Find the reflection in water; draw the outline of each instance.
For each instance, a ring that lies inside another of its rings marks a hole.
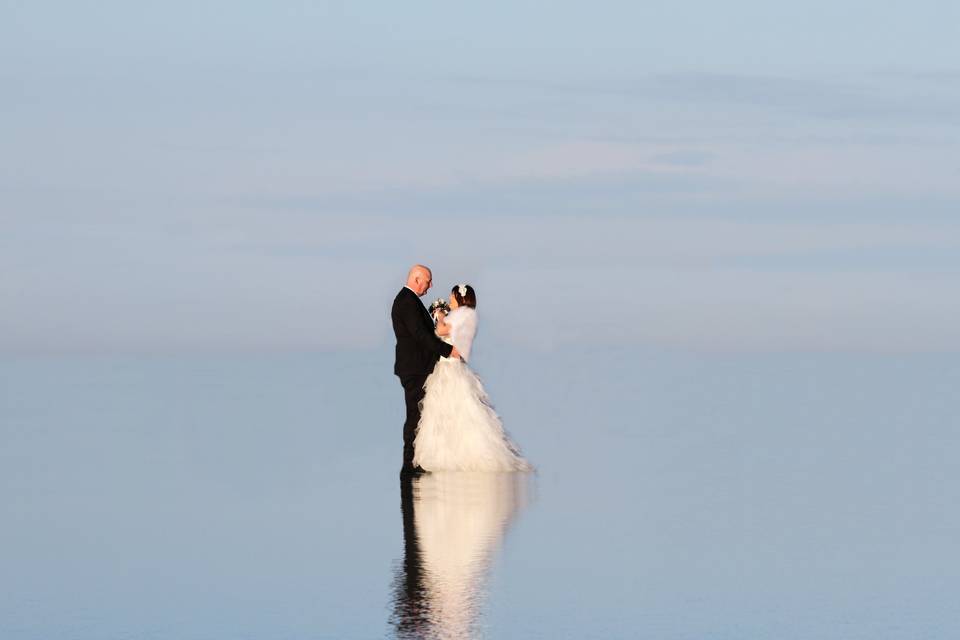
[[[435,472],[412,479],[401,479],[401,504],[404,538],[404,560],[395,578],[394,610],[392,621],[400,638],[468,638],[476,628],[480,614],[485,580],[495,552],[508,526],[526,502],[528,475],[514,473]]]

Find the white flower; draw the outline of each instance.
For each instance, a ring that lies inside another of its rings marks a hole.
[[[467,285],[463,284],[459,284],[458,286],[458,290],[459,292],[461,297],[463,297],[467,295]]]

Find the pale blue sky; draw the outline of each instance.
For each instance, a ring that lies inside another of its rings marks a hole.
[[[0,352],[379,348],[390,340],[386,308],[410,261],[434,265],[437,294],[463,279],[476,284],[489,343],[546,347],[595,342],[715,350],[808,350],[933,351],[960,350],[960,79],[959,10],[955,3],[566,3],[259,3],[196,2],[155,5],[0,2]]]

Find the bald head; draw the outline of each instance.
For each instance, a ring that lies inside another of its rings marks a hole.
[[[417,264],[412,266],[408,274],[406,286],[415,292],[419,296],[423,296],[429,289],[432,285],[432,273],[429,268],[421,264]]]

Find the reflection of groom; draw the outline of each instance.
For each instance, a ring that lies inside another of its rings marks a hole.
[[[397,295],[393,303],[391,315],[396,341],[396,351],[394,372],[399,378],[404,390],[406,405],[406,419],[403,430],[404,441],[402,475],[416,472],[413,465],[414,440],[420,416],[419,402],[424,398],[424,384],[440,357],[459,357],[457,350],[437,337],[434,332],[434,324],[428,312],[419,299],[428,291],[432,284],[432,273],[425,265],[414,265],[409,272],[406,285]]]

